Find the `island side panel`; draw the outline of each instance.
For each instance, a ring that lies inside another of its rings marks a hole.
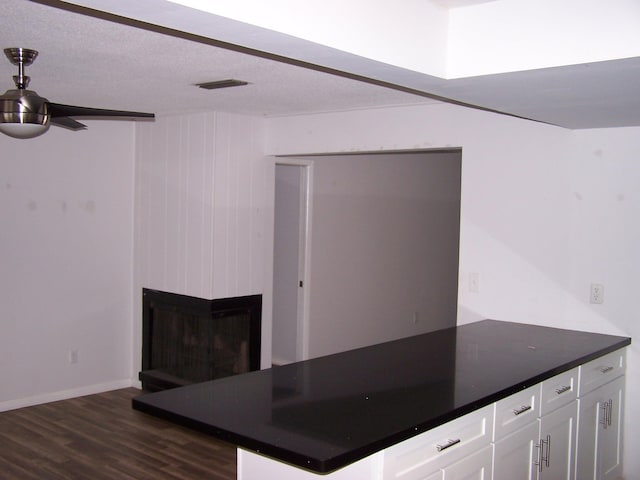
[[[324,479],[331,480],[383,480],[383,452],[379,452],[349,465],[332,473],[325,475],[313,473],[243,449],[237,448],[237,480],[262,480],[267,479],[290,480],[320,480]]]

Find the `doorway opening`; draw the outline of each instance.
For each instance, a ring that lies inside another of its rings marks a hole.
[[[275,364],[331,354],[454,326],[457,319],[462,153],[460,148],[444,149],[313,154],[275,158],[277,173],[290,168],[297,188],[291,189],[291,218],[299,219],[306,198],[307,211],[313,212],[312,231],[307,233],[307,251],[285,248],[286,258],[304,259],[305,276],[302,302],[302,323],[285,323],[286,316],[278,312],[278,288],[285,283],[274,277],[272,355]],[[278,222],[281,206],[276,203],[274,239],[277,248],[279,234],[285,231]],[[301,173],[303,165],[312,165],[313,179],[305,183]],[[287,338],[290,349],[294,345],[307,353],[287,353],[280,342]],[[280,268],[277,252],[274,256],[274,271]],[[303,221],[291,231],[301,232]],[[293,339],[302,336],[305,340],[296,343]],[[275,186],[277,198],[281,187]],[[302,278],[294,276],[292,284]],[[308,243],[313,243],[311,255]]]
[[[312,162],[307,160],[293,159],[278,159],[275,168],[275,201],[274,246],[273,309],[272,344],[272,365],[280,365],[308,359],[309,265],[310,253]]]

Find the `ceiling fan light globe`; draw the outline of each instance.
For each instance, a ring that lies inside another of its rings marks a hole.
[[[49,128],[49,124],[29,123],[0,123],[0,132],[11,137],[21,139],[27,139],[34,138],[46,132]]]

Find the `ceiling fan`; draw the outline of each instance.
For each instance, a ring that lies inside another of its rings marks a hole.
[[[8,48],[3,50],[11,63],[18,66],[18,75],[13,77],[17,89],[7,90],[0,98],[0,132],[15,138],[33,138],[46,132],[51,124],[74,130],[86,129],[85,125],[70,117],[110,117],[133,118],[154,118],[154,114],[148,113],[102,109],[59,104],[50,102],[45,98],[41,97],[34,91],[27,89],[31,77],[24,75],[24,67],[32,64],[38,55],[37,51],[24,48]]]

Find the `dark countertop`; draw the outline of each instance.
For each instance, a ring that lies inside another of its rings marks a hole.
[[[595,358],[630,344],[630,338],[489,320],[479,322],[287,365],[141,396],[133,399],[133,408],[194,428],[247,449],[314,472],[325,473],[338,469],[392,445],[449,421]]]

